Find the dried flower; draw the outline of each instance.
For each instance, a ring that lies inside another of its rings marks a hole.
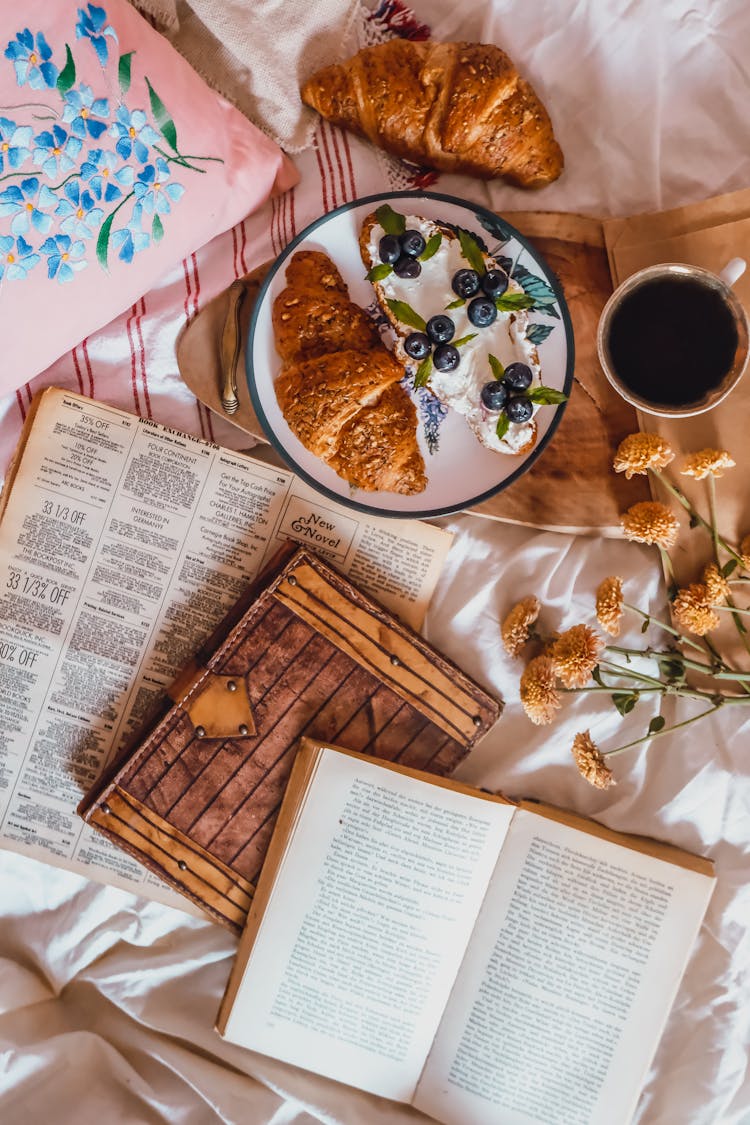
[[[513,607],[503,622],[501,631],[503,643],[506,651],[511,657],[515,658],[519,656],[529,637],[530,626],[537,620],[541,608],[539,599],[532,595],[523,599]]]
[[[586,684],[598,662],[604,645],[603,639],[592,629],[588,626],[581,624],[569,629],[559,637],[552,648],[551,653],[554,669],[566,688],[579,688]]]
[[[730,587],[727,580],[714,563],[710,563],[704,569],[702,577],[702,582],[705,586],[707,591],[707,600],[712,605],[718,605],[724,603],[730,594]]]
[[[606,789],[616,783],[610,769],[606,764],[603,756],[591,738],[588,730],[575,735],[572,748],[572,753],[578,769],[584,779],[597,788]]]
[[[673,616],[680,626],[695,634],[702,636],[719,626],[720,620],[718,615],[712,608],[707,586],[702,583],[695,583],[679,590],[672,604]]]
[[[540,655],[531,660],[521,677],[520,686],[520,698],[525,711],[531,721],[538,725],[545,725],[551,722],[555,712],[561,705],[556,683],[553,661],[547,655]]]
[[[728,452],[707,448],[688,455],[685,459],[683,467],[680,471],[682,475],[690,476],[696,479],[703,479],[709,476],[719,477],[723,475],[722,469],[734,467],[736,463]]]
[[[669,443],[659,435],[648,433],[636,433],[628,436],[620,444],[614,457],[613,466],[616,472],[624,472],[627,479],[635,475],[645,475],[649,469],[659,470],[670,464],[675,455]]]
[[[596,616],[601,627],[611,636],[618,636],[620,631],[620,622],[623,612],[622,604],[623,600],[622,587],[622,579],[616,576],[612,576],[605,579],[599,586],[596,592]]]
[[[750,570],[750,535],[746,535],[742,540],[740,544],[739,552],[742,558],[742,565],[746,570]]]
[[[631,506],[621,517],[621,522],[625,535],[629,540],[657,545],[665,549],[671,548],[676,541],[679,528],[679,523],[670,509],[660,502],[644,501]]]

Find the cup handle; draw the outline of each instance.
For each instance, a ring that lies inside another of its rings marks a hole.
[[[719,273],[719,276],[726,286],[731,288],[739,279],[744,273],[747,267],[747,263],[743,258],[735,257],[729,261]]]

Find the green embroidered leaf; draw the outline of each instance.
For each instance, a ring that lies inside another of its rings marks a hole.
[[[736,568],[738,564],[736,559],[730,559],[722,568],[721,572],[724,578],[728,578],[733,572]]]
[[[129,91],[131,83],[131,67],[134,50],[120,56],[118,64],[118,76],[121,93],[124,95]]]
[[[651,734],[656,733],[664,728],[665,724],[665,718],[662,716],[657,716],[652,718],[648,727],[647,734]]]
[[[382,280],[392,272],[392,266],[386,263],[382,263],[371,268],[365,276],[365,279],[371,282],[377,282]]]
[[[534,345],[538,345],[545,341],[553,330],[555,326],[536,323],[529,326],[526,335],[528,340]]]
[[[638,692],[630,693],[616,693],[612,695],[612,701],[620,714],[624,716],[633,710],[640,697]]]
[[[510,422],[507,414],[503,411],[499,416],[496,428],[496,434],[498,439],[502,440],[508,431]]]
[[[466,303],[465,299],[458,298],[444,307],[446,311],[454,309],[460,307],[464,306]]]
[[[386,303],[396,318],[401,322],[422,331],[426,329],[426,322],[408,303],[393,299],[387,299]]]
[[[148,78],[146,78],[146,84],[148,89],[151,108],[156,124],[162,134],[172,149],[178,154],[176,127],[164,104],[152,86]]]
[[[556,405],[567,401],[568,396],[557,390],[542,385],[531,389],[527,393],[530,400],[534,403],[542,405]]]
[[[477,240],[472,234],[460,228],[459,233],[459,238],[462,255],[477,272],[482,275],[486,272],[486,268],[483,256]]]
[[[418,257],[420,261],[425,261],[431,258],[436,253],[440,246],[442,241],[442,234],[437,232],[428,239],[424,250]]]
[[[501,380],[504,376],[505,370],[501,362],[494,355],[489,354],[488,359],[493,374],[496,380]]]
[[[495,305],[499,311],[514,311],[526,309],[533,307],[535,303],[533,298],[524,293],[515,292],[511,293],[506,293],[495,299]]]
[[[405,232],[405,217],[392,209],[389,204],[383,204],[376,210],[375,215],[378,222],[382,228],[387,234],[399,235]]]
[[[152,235],[154,242],[160,241],[164,233],[164,228],[160,217],[157,213],[154,217],[152,225]]]
[[[425,386],[429,380],[432,371],[433,363],[431,355],[425,358],[420,364],[415,374],[414,385],[415,389]]]
[[[65,65],[58,75],[56,86],[59,93],[64,94],[69,91],[75,82],[76,78],[76,70],[74,61],[70,46],[66,43],[66,61]]]
[[[106,269],[110,234],[113,221],[116,213],[112,212],[106,219],[102,225],[97,238],[96,251],[97,258],[101,266]]]
[[[467,343],[476,337],[478,333],[470,333],[456,340],[452,341],[454,347],[459,347]]]

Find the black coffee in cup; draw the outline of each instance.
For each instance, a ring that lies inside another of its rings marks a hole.
[[[694,277],[674,275],[648,279],[624,295],[612,314],[608,332],[609,363],[618,378],[634,395],[657,405],[680,407],[699,402],[719,386],[734,364],[738,345],[738,332],[735,318],[719,288]]]

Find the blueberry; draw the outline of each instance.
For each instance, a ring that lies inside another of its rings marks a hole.
[[[532,373],[529,366],[520,362],[514,362],[507,366],[504,374],[504,378],[509,387],[514,391],[518,392],[527,390],[531,384],[532,380]]]
[[[481,390],[481,401],[488,410],[494,411],[498,411],[502,410],[506,403],[508,398],[508,389],[504,382],[494,380],[484,385]]]
[[[481,280],[481,287],[485,295],[493,299],[504,293],[508,286],[508,276],[503,270],[497,269],[491,269],[484,274]]]
[[[474,270],[465,268],[457,271],[453,277],[452,282],[452,289],[457,296],[464,299],[468,299],[474,296],[479,290],[480,282],[478,273]]]
[[[530,399],[524,395],[510,397],[506,407],[506,412],[510,421],[516,423],[525,423],[532,417],[533,411],[533,405]]]
[[[429,319],[426,326],[427,335],[432,342],[436,344],[445,344],[449,342],[455,334],[455,326],[451,318],[443,314],[437,314]]]
[[[411,358],[422,361],[430,354],[432,344],[426,334],[421,332],[414,332],[407,336],[404,341],[404,349]]]
[[[403,234],[399,236],[399,240],[402,254],[415,258],[419,256],[424,250],[426,246],[426,242],[420,232],[415,230],[406,230]]]
[[[479,327],[484,327],[488,326],[494,322],[497,316],[497,309],[493,301],[485,296],[474,298],[469,304],[467,310],[468,318],[473,325]]]
[[[433,363],[435,368],[439,371],[453,371],[458,365],[460,361],[460,355],[458,349],[450,344],[444,344],[437,347],[433,354]]]
[[[398,260],[401,255],[401,248],[397,236],[388,234],[379,241],[379,256],[382,263],[393,264]]]
[[[393,271],[398,277],[406,279],[415,279],[421,272],[421,265],[415,258],[402,254],[393,266]]]

